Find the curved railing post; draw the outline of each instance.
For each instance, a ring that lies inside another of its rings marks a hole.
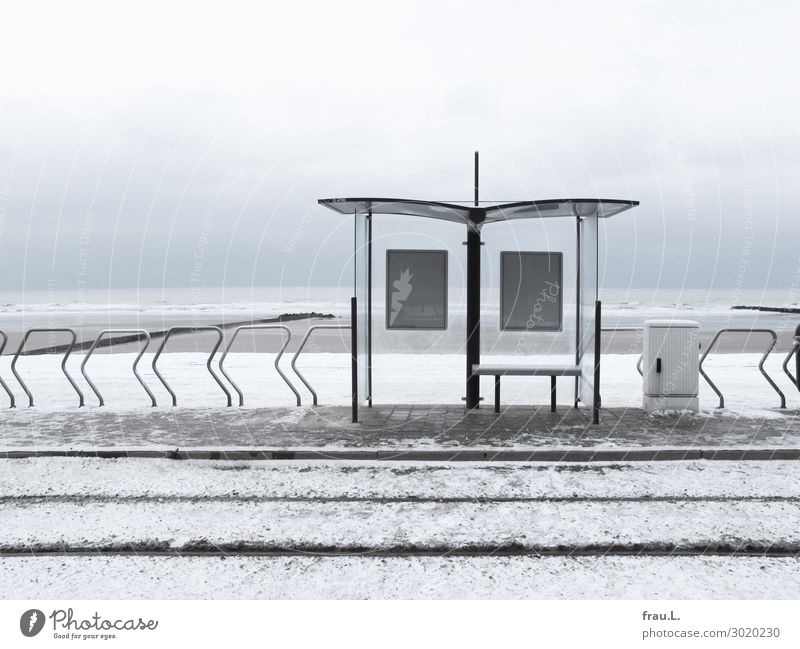
[[[800,385],[798,382],[798,378],[793,375],[792,374],[788,366],[790,361],[794,354],[800,353],[800,345],[794,345],[790,350],[785,359],[782,365],[783,370],[795,386],[800,390]]]
[[[781,404],[779,408],[786,409],[786,401],[785,396],[777,385],[768,374],[764,368],[765,361],[777,344],[777,333],[771,330],[768,330],[772,337],[772,341],[768,348],[765,352],[760,361],[758,366],[761,373],[769,384],[770,384],[779,396]]]
[[[717,332],[701,357],[699,363],[699,372],[717,395],[719,399],[719,403],[718,408],[724,408],[724,396],[703,369],[703,362],[712,350],[718,339],[725,330],[721,330]]]
[[[338,330],[347,330],[351,329],[350,325],[314,325],[308,329],[291,361],[291,365],[292,369],[311,394],[314,407],[318,404],[317,393],[296,366],[296,362],[311,335],[313,331],[321,329]]]
[[[767,333],[771,335],[772,340],[763,355],[758,365],[759,371],[780,397],[781,408],[786,408],[786,403],[785,396],[768,374],[764,368],[765,361],[776,345],[777,341],[777,336],[776,332],[770,329],[764,329],[724,328],[717,331],[700,360],[699,367],[699,372],[719,397],[719,404],[718,408],[724,408],[724,398],[721,392],[706,373],[703,371],[703,363],[714,347],[717,341],[723,333]]]
[[[294,394],[296,398],[296,402],[297,406],[301,406],[301,395],[280,368],[279,363],[292,337],[291,331],[286,325],[263,324],[241,325],[235,329],[219,361],[218,365],[221,372],[230,383],[236,391],[239,397],[239,406],[244,406],[244,396],[241,390],[224,368],[224,362],[240,331],[245,330],[251,330],[278,329],[284,331],[287,335],[285,341],[277,354],[274,362],[274,366],[277,372]]]
[[[61,365],[62,371],[73,388],[79,396],[79,407],[84,406],[84,396],[76,383],[66,368],[67,361],[77,340],[77,337],[74,330],[69,328],[34,328],[26,331],[20,344],[11,362],[11,368],[12,372],[28,397],[29,401],[29,407],[33,407],[34,403],[33,396],[31,392],[20,375],[16,370],[16,363],[23,350],[29,336],[33,333],[70,333],[71,340],[62,360]]]
[[[15,408],[15,396],[1,376],[0,377],[0,384],[10,398],[10,408]],[[4,350],[8,341],[7,335],[0,329],[0,336],[2,336],[2,342],[0,345],[0,355],[1,357]]]
[[[157,362],[168,341],[169,337],[174,333],[179,332],[192,333],[202,331],[214,331],[219,335],[216,343],[210,353],[206,363],[206,367],[214,380],[222,390],[226,396],[227,400],[227,406],[231,407],[232,403],[231,394],[217,374],[212,369],[211,364],[214,356],[222,343],[223,337],[222,329],[217,326],[207,325],[205,326],[181,326],[168,329],[161,344],[155,354],[152,363],[152,367],[154,372],[171,396],[173,406],[177,406],[177,396],[161,373],[158,371]]]
[[[152,408],[157,405],[156,398],[145,382],[143,378],[139,373],[137,368],[140,361],[151,341],[150,333],[143,329],[108,329],[100,332],[93,343],[80,366],[80,370],[85,379],[98,398],[100,407],[104,406],[104,400],[100,392],[85,370],[85,366],[101,340],[104,336],[114,334],[137,334],[139,338],[144,337],[146,342],[141,348],[132,365],[133,373],[150,398],[152,403]]]

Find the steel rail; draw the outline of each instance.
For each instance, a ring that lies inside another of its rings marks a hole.
[[[753,329],[739,328],[723,328],[718,331],[709,344],[706,350],[700,359],[699,366],[699,372],[719,397],[719,403],[718,408],[724,408],[724,398],[721,392],[705,372],[703,369],[703,363],[708,355],[710,354],[721,335],[725,333],[769,333],[772,339],[762,357],[758,365],[759,370],[770,385],[779,395],[781,403],[780,408],[786,408],[786,403],[785,396],[768,374],[764,368],[764,364],[767,358],[777,344],[777,335],[774,330],[758,328]]]
[[[98,398],[100,408],[106,404],[99,390],[89,376],[85,369],[86,364],[104,336],[114,334],[138,334],[140,338],[143,336],[145,340],[145,344],[141,348],[132,365],[133,373],[150,398],[152,403],[152,408],[157,405],[156,398],[145,382],[143,378],[139,373],[137,367],[143,355],[151,342],[150,334],[145,329],[107,329],[100,332],[85,356],[80,368],[81,373]]]
[[[608,332],[612,333],[619,332],[639,332],[643,331],[643,327],[610,327],[606,328],[602,328],[601,331],[604,333]],[[643,357],[640,355],[636,365],[636,369],[641,376],[643,376],[643,372],[642,365]]]
[[[0,377],[0,384],[5,391],[8,395],[10,399],[10,408],[15,408],[15,396],[1,376]],[[0,336],[2,336],[2,342],[0,345],[0,357],[8,342],[8,338],[4,331],[0,330]]]
[[[71,385],[78,395],[79,399],[79,407],[84,406],[84,396],[80,389],[66,368],[66,363],[71,352],[77,340],[76,332],[70,328],[33,328],[26,331],[20,344],[11,362],[11,368],[12,372],[28,397],[29,401],[29,407],[34,407],[34,402],[33,395],[16,369],[16,364],[30,335],[34,333],[70,333],[71,340],[61,362],[62,371]]]
[[[175,393],[172,389],[169,384],[157,368],[157,362],[167,343],[171,335],[176,332],[187,333],[191,333],[203,331],[212,331],[217,333],[218,338],[209,355],[206,364],[209,373],[225,394],[227,399],[227,406],[231,407],[232,403],[231,394],[217,374],[213,370],[211,364],[214,356],[219,348],[223,340],[223,333],[221,328],[217,326],[205,325],[207,326],[179,326],[168,329],[161,344],[155,354],[152,363],[152,367],[154,372],[171,396],[173,406],[177,406],[177,398]]]
[[[279,367],[279,363],[292,337],[291,331],[286,325],[262,324],[254,325],[243,325],[236,328],[233,333],[220,359],[218,364],[220,371],[231,384],[238,394],[239,398],[239,406],[244,406],[244,396],[242,391],[233,379],[224,368],[224,362],[240,331],[245,330],[271,330],[278,329],[286,332],[287,336],[274,361],[274,366],[277,372],[294,394],[296,398],[296,405],[301,407],[301,395],[288,378]]]
[[[181,548],[171,548],[166,540],[120,543],[110,543],[89,547],[78,545],[54,544],[21,545],[3,549],[3,557],[55,557],[68,559],[78,557],[168,558],[173,560],[183,557],[203,559],[268,557],[348,557],[361,558],[365,556],[385,558],[406,557],[431,557],[440,558],[444,555],[462,558],[495,557],[651,557],[797,557],[800,545],[792,541],[780,542],[740,542],[723,540],[719,542],[691,543],[676,547],[674,543],[619,543],[579,544],[568,546],[526,545],[515,542],[490,543],[455,546],[445,543],[430,545],[399,544],[387,546],[341,546],[317,543],[306,543],[296,547],[268,543],[216,542],[212,544],[201,541]]]
[[[320,329],[339,330],[347,330],[351,329],[351,325],[314,325],[308,329],[291,361],[291,365],[292,369],[312,395],[313,403],[314,406],[318,405],[318,400],[317,393],[296,366],[296,362],[310,337],[313,332]]]

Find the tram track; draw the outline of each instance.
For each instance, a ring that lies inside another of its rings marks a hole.
[[[459,496],[334,496],[213,495],[209,496],[194,495],[172,496],[157,494],[132,496],[59,494],[36,495],[0,496],[0,505],[22,505],[66,503],[71,504],[101,504],[230,503],[305,503],[319,505],[342,503],[364,503],[377,505],[396,504],[478,504],[543,503],[720,503],[754,502],[761,503],[800,503],[800,496],[695,496],[673,495],[633,496],[511,496],[507,497],[493,496],[481,497]]]
[[[200,557],[204,558],[247,557],[292,557],[297,556],[383,558],[418,557],[475,557],[681,557],[704,556],[739,557],[788,557],[800,559],[800,544],[755,544],[715,543],[681,546],[670,544],[598,544],[567,546],[527,546],[520,544],[492,544],[455,547],[446,545],[414,546],[399,545],[386,547],[317,545],[313,544],[290,547],[237,543],[213,544],[193,543],[181,548],[171,548],[167,543],[139,543],[135,544],[117,544],[95,547],[77,547],[66,545],[47,545],[39,547],[0,547],[0,557],[94,557],[103,556],[126,557]]]

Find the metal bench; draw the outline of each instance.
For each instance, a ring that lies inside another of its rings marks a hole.
[[[552,365],[530,364],[526,365],[518,364],[481,364],[473,366],[473,375],[494,375],[494,392],[495,396],[494,409],[495,413],[500,413],[500,376],[550,376],[551,380],[550,394],[551,398],[551,412],[556,412],[556,377],[563,376],[578,377],[582,374],[580,367],[573,365]]]

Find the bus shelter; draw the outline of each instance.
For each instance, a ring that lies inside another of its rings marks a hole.
[[[354,220],[354,294],[353,305],[354,345],[354,421],[357,417],[357,403],[372,405],[373,291],[373,219],[380,215],[395,215],[447,221],[466,229],[466,290],[465,381],[467,409],[479,408],[480,400],[480,374],[496,374],[496,389],[499,400],[499,374],[551,373],[575,377],[575,404],[593,405],[596,420],[599,403],[599,352],[600,306],[598,291],[598,222],[637,206],[639,201],[595,198],[570,198],[486,204],[478,201],[476,164],[476,197],[473,205],[408,199],[371,197],[319,199],[320,204]],[[574,221],[575,269],[563,269],[559,251],[504,251],[501,258],[500,314],[501,328],[547,331],[562,327],[561,280],[564,273],[574,272],[575,288],[573,292],[575,313],[574,366],[559,369],[549,365],[545,368],[522,364],[518,368],[481,365],[481,244],[486,226],[516,219],[570,219]],[[387,250],[385,265],[391,297],[387,297],[386,328],[431,329],[446,327],[446,318],[436,304],[447,291],[447,258],[437,257],[435,250]],[[425,293],[430,304],[423,310],[402,309],[408,304],[414,276],[426,276]]]

